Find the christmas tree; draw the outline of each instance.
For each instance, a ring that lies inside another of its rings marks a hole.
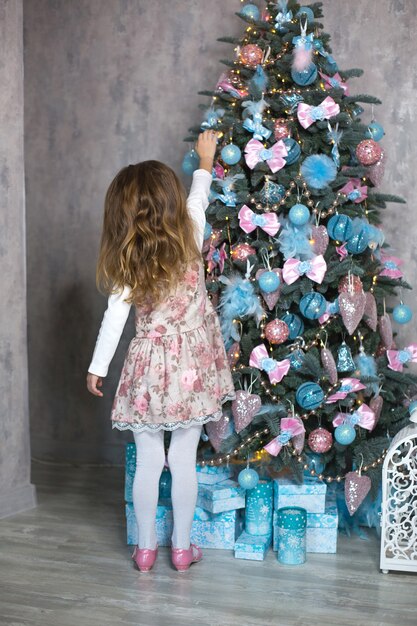
[[[322,2],[303,7],[292,1],[266,2],[263,8],[245,3],[237,15],[246,23],[242,38],[221,38],[234,46],[234,59],[222,61],[226,68],[214,90],[200,93],[211,98],[200,127],[190,129],[189,141],[194,141],[203,128],[218,131],[220,139],[209,206],[203,252],[207,266],[207,288],[218,313],[238,395],[220,422],[207,424],[206,430],[216,454],[208,462],[219,465],[237,457],[273,473],[288,467],[299,480],[305,470],[329,483],[353,478],[354,485],[362,478],[362,492],[378,485],[384,453],[393,435],[408,422],[408,405],[415,379],[407,370],[408,363],[417,358],[417,343],[401,350],[396,346],[390,319],[401,325],[411,319],[411,309],[398,298],[409,285],[403,280],[401,260],[391,255],[380,226],[380,214],[389,202],[403,202],[402,198],[377,192],[384,171],[383,127],[373,118],[373,106],[381,103],[375,96],[352,94],[352,80],[363,73],[357,69],[339,70],[321,23]],[[190,174],[198,163],[193,149],[184,156],[183,170]]]

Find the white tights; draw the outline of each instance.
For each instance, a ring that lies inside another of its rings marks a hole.
[[[174,525],[172,539],[172,548],[188,549],[190,545],[190,535],[197,496],[196,454],[202,426],[196,425],[185,429],[180,428],[172,432],[168,455],[168,462],[172,477],[172,487],[171,492],[173,511]],[[133,503],[138,529],[138,548],[145,548],[154,549],[156,545],[156,536],[155,521],[159,490],[159,480],[165,463],[164,438],[164,431],[154,432],[143,431],[139,433],[133,433],[136,446],[136,468],[133,485]]]

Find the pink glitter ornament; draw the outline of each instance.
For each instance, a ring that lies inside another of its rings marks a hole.
[[[334,384],[338,381],[338,377],[336,364],[332,353],[327,347],[323,347],[321,351],[321,358],[322,364],[329,378],[330,383]]]
[[[365,293],[354,293],[342,292],[339,296],[339,303],[340,313],[344,324],[350,335],[352,335],[356,329],[364,314],[366,302],[366,297]]]
[[[252,394],[244,390],[238,390],[236,393],[236,397],[231,406],[234,419],[235,430],[238,433],[251,423],[251,421],[258,412],[262,405],[261,398],[256,394]]]
[[[375,332],[377,328],[377,324],[378,320],[377,315],[377,305],[374,297],[372,293],[368,292],[365,293],[366,299],[364,314],[364,320],[367,325]]]
[[[355,472],[348,472],[345,477],[345,498],[349,514],[352,515],[356,512],[370,490],[371,486],[371,479],[367,476],[363,476],[359,473]]]
[[[356,155],[360,163],[367,166],[376,164],[380,160],[382,153],[381,146],[377,142],[372,139],[366,139],[359,143],[356,149]]]
[[[386,313],[380,317],[378,323],[378,327],[382,342],[383,347],[386,349],[391,349],[393,342],[393,335],[391,319],[389,315]]]
[[[308,438],[308,444],[311,450],[316,453],[324,453],[330,450],[332,446],[333,440],[332,434],[324,428],[320,427],[311,432]]]
[[[280,285],[275,291],[268,293],[261,291],[261,294],[270,311],[274,308],[279,299],[281,290],[282,282],[282,273],[281,269],[277,268],[273,268],[272,271],[277,274],[280,279]],[[256,279],[259,279],[260,275],[269,270],[262,268],[256,272]]]
[[[265,336],[269,343],[277,345],[283,343],[288,339],[289,335],[289,328],[287,324],[283,321],[278,319],[274,319],[266,325],[264,330]]]
[[[327,249],[329,242],[329,237],[327,229],[324,225],[316,226],[315,225],[311,227],[311,238],[310,242],[312,246],[313,250],[316,255],[324,255]]]
[[[345,292],[356,293],[362,293],[363,289],[363,285],[360,277],[352,274],[345,276],[341,278],[338,285],[338,289],[339,293]]]
[[[229,367],[231,367],[235,366],[238,361],[240,357],[240,345],[238,342],[234,342],[227,352],[228,364],[229,362]]]
[[[256,250],[251,246],[247,243],[239,243],[231,247],[231,251],[230,253],[232,260],[236,261],[240,261],[245,262],[250,255],[256,254]]]
[[[291,137],[291,132],[288,126],[287,120],[284,118],[280,118],[275,120],[274,125],[274,136],[276,140],[278,140],[286,138]]]
[[[370,409],[374,412],[376,420],[376,424],[377,423],[380,417],[383,406],[383,398],[379,395],[375,396],[370,400],[369,405]]]
[[[262,63],[263,55],[263,51],[258,45],[254,44],[249,44],[240,49],[239,56],[242,63],[247,66],[253,68]]]
[[[224,439],[231,434],[231,427],[230,420],[229,416],[223,414],[219,421],[212,421],[208,422],[205,426],[207,434],[209,438],[211,444],[217,453],[219,452]]]
[[[380,159],[376,163],[370,167],[368,171],[367,176],[374,186],[379,186],[382,181],[384,176],[387,159],[386,152],[382,151]]]

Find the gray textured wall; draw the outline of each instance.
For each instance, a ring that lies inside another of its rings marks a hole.
[[[0,303],[0,518],[34,506],[36,502],[36,493],[30,482],[30,440],[29,435],[26,312],[25,230],[24,178],[23,155],[23,71],[22,0],[0,0],[0,222],[0,251],[2,294]]]
[[[131,436],[111,431],[109,416],[111,401],[131,327],[127,329],[106,381],[104,401],[89,397],[84,390],[84,378],[106,301],[95,292],[94,271],[101,224],[103,195],[111,178],[121,165],[147,158],[162,159],[178,170],[184,149],[181,140],[189,126],[200,120],[198,89],[213,87],[222,68],[217,59],[232,56],[232,47],[215,41],[218,36],[242,33],[242,23],[233,13],[240,8],[239,0],[211,0],[209,8],[204,0],[71,0],[25,0],[25,95],[28,231],[30,397],[34,455],[49,457],[71,457],[86,460],[120,460],[121,443]],[[413,95],[417,41],[413,34],[417,25],[414,0],[350,0],[325,0],[325,29],[333,35],[334,54],[341,67],[361,66],[366,71],[364,79],[352,81],[351,92],[365,90],[380,97],[385,104],[376,112],[388,135],[383,141],[389,155],[389,169],[382,189],[402,194],[411,201],[407,207],[392,206],[386,220],[387,230],[408,263],[408,278],[414,283],[413,167],[416,162],[416,136]]]

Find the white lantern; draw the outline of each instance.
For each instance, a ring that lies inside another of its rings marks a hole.
[[[388,451],[383,465],[382,492],[381,544],[380,567],[383,573],[387,573],[391,570],[417,572],[417,423],[412,423],[397,433],[392,442]],[[416,418],[414,413],[411,418]]]

